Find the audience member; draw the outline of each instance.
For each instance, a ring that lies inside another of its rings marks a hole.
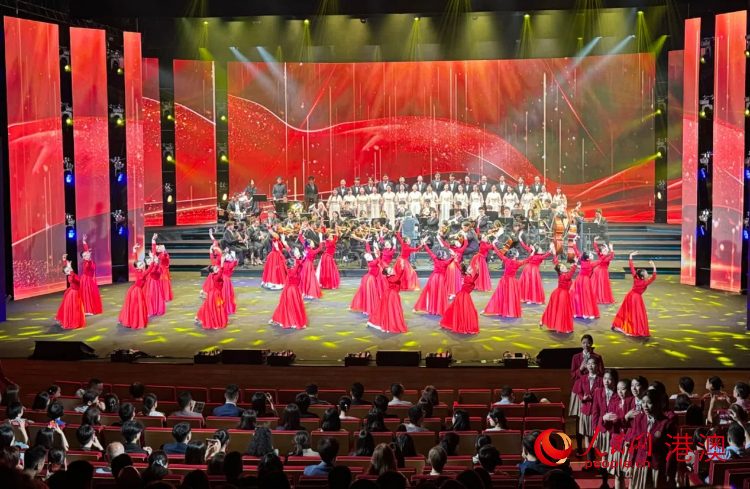
[[[300,412],[299,407],[295,404],[288,404],[282,413],[281,422],[275,429],[278,431],[299,431],[302,427],[300,421]]]
[[[387,397],[383,395],[377,395],[374,400],[373,405],[375,409],[379,410],[382,414],[384,418],[389,419],[397,419],[400,417],[395,414],[391,414],[387,413],[388,405],[389,407],[389,402]]]
[[[434,446],[428,453],[428,461],[431,467],[430,475],[437,476],[441,475],[444,468],[447,462],[447,458],[448,456],[445,450],[440,446]]]
[[[401,452],[403,457],[406,458],[415,457],[419,456],[416,451],[416,448],[413,439],[409,434],[405,433],[400,434],[396,435],[395,442]]]
[[[350,393],[351,397],[351,405],[357,406],[362,405],[371,405],[372,403],[363,399],[365,393],[365,389],[363,385],[359,382],[355,382],[351,387]]]
[[[20,449],[28,449],[28,436],[24,429],[23,433],[26,437],[26,443],[15,440],[15,431],[11,423],[2,423],[0,426],[0,448],[13,447],[17,447]],[[48,429],[52,434],[52,429],[47,428]]]
[[[180,417],[198,417],[202,418],[202,414],[197,412],[193,411],[195,405],[195,401],[192,400],[192,395],[188,392],[182,392],[178,397],[177,402],[180,410],[174,412],[169,416]]]
[[[16,384],[12,383],[7,385],[3,391],[2,396],[0,396],[0,407],[6,407],[12,403],[19,401],[20,387]]]
[[[337,439],[327,437],[321,439],[318,443],[318,453],[321,459],[321,463],[316,465],[307,466],[304,470],[304,475],[313,476],[319,476],[328,475],[333,469],[340,448]]]
[[[384,432],[389,431],[385,424],[384,419],[383,412],[373,407],[368,413],[366,418],[364,421],[365,429],[371,432]]]
[[[35,479],[44,468],[47,452],[43,447],[40,446],[25,450],[23,462],[23,472],[32,479]]]
[[[457,450],[459,443],[459,436],[454,432],[449,432],[444,434],[442,439],[439,444],[446,452],[448,456],[458,456]]]
[[[473,470],[467,469],[457,475],[455,480],[460,483],[464,485],[467,489],[484,489],[484,484],[480,476]]]
[[[121,427],[128,421],[132,421],[135,417],[135,408],[133,404],[128,402],[123,404],[119,407],[118,414],[120,420],[111,425],[117,427],[117,426]]]
[[[404,475],[394,470],[392,471],[387,471],[380,474],[377,480],[378,487],[382,489],[386,488],[391,489],[405,489],[408,485],[407,480]]]
[[[279,472],[283,473],[283,462],[276,453],[271,452],[264,455],[261,459],[258,464],[258,476],[261,480],[267,475],[272,472]]]
[[[681,377],[678,382],[680,393],[685,395],[689,398],[695,398],[699,397],[697,393],[694,393],[694,380],[690,377]],[[677,394],[670,396],[670,399],[676,399]]]
[[[144,384],[137,382],[135,382],[130,385],[129,390],[130,399],[138,401],[144,400],[145,388]]]
[[[103,406],[104,404],[103,412],[107,414],[117,414],[119,410],[120,404],[119,399],[117,395],[113,393],[107,393],[103,398]]]
[[[210,476],[219,476],[224,474],[224,469],[225,453],[218,453],[207,459],[207,474]]]
[[[91,488],[93,484],[94,472],[94,467],[87,461],[81,460],[77,460],[70,463],[66,469],[68,481],[71,489],[78,489],[76,488],[84,489]]]
[[[74,408],[75,411],[81,413],[85,412],[90,406],[99,406],[99,401],[98,394],[94,391],[86,391],[81,398],[81,405]]]
[[[359,418],[348,416],[347,413],[351,407],[352,403],[351,398],[345,396],[340,398],[338,406],[340,413],[340,419],[345,420],[355,420]]]
[[[81,424],[84,425],[97,426],[101,426],[101,422],[100,418],[101,410],[96,406],[91,405],[84,413],[82,417]]]
[[[299,414],[300,418],[310,418],[319,419],[318,415],[314,413],[310,413],[308,410],[311,404],[311,398],[305,391],[296,395],[294,404],[299,408]]]
[[[453,424],[450,431],[470,431],[471,427],[469,415],[467,411],[459,409],[454,411],[453,418]]]
[[[142,410],[142,414],[146,416],[162,417],[166,416],[163,413],[156,410],[158,406],[158,402],[157,398],[155,394],[149,393],[143,399]]]
[[[293,448],[289,456],[310,457],[317,457],[320,455],[311,448],[311,438],[309,433],[304,430],[300,430],[295,435],[293,441]]]
[[[66,461],[65,450],[61,448],[53,448],[47,451],[47,466],[46,470],[48,475],[60,471],[64,470],[66,466]]]
[[[405,424],[406,430],[408,432],[425,432],[429,430],[421,426],[423,420],[424,414],[421,404],[411,406],[408,410],[408,423]]]
[[[495,405],[499,405],[514,404],[514,397],[512,387],[506,384],[501,390],[500,395],[501,397],[500,401],[496,402]]]
[[[201,470],[195,470],[185,475],[182,482],[182,489],[209,489],[210,487],[208,476],[205,471]]]
[[[352,483],[353,477],[351,469],[346,466],[334,466],[328,474],[328,481],[329,489],[348,489]]]
[[[500,407],[494,406],[490,412],[487,417],[488,426],[487,431],[502,431],[508,429],[507,424],[507,420],[503,410]]]
[[[230,436],[228,431],[224,429],[216,430],[212,438],[215,439],[219,442],[219,452],[226,453],[230,440]]]
[[[47,415],[50,420],[55,422],[56,425],[64,428],[66,424],[62,419],[64,415],[64,408],[62,404],[58,402],[53,402],[48,405],[47,411]]]
[[[321,430],[325,432],[337,432],[342,430],[341,421],[337,408],[333,407],[326,410],[323,417],[322,421]]]
[[[140,422],[131,420],[124,423],[121,429],[121,434],[126,443],[125,442],[124,449],[125,453],[132,454],[150,454],[152,450],[148,447],[142,449],[140,443],[144,428]],[[176,439],[175,433],[176,425],[172,431],[173,437]],[[178,453],[183,455],[184,452]],[[187,423],[179,423],[183,425]]]
[[[41,411],[46,411],[47,408],[50,402],[50,397],[48,393],[43,391],[38,393],[35,397],[30,410]]]
[[[142,472],[142,482],[145,484],[155,481],[162,480],[165,476],[169,475],[169,460],[167,454],[161,450],[156,450],[148,456],[148,467]]]
[[[498,465],[502,465],[502,461],[498,450],[491,444],[489,445],[485,445],[480,448],[477,456],[479,464],[488,472],[492,474]]]
[[[214,408],[212,415],[218,417],[240,417],[244,411],[236,406],[240,395],[240,390],[238,386],[234,384],[227,385],[224,396],[225,398],[225,403],[221,406]]]
[[[236,429],[240,430],[251,431],[255,430],[257,418],[256,413],[252,408],[247,410],[243,411],[241,417],[240,415],[240,420]]]
[[[113,460],[118,456],[125,453],[125,450],[123,444],[119,442],[111,442],[107,447],[105,454],[105,459],[108,465],[105,467],[99,467],[95,470],[97,474],[111,474],[112,472],[111,465]]]
[[[168,455],[185,455],[188,443],[191,439],[191,428],[189,424],[185,422],[180,422],[173,427],[172,432],[172,436],[175,442],[166,444],[161,448]]]
[[[202,465],[206,463],[206,446],[204,442],[200,440],[190,440],[187,445],[184,460],[185,464],[190,465]]]
[[[546,471],[543,478],[542,485],[543,489],[579,489],[579,487],[572,475],[561,470],[557,469]]]
[[[305,392],[307,393],[310,398],[310,405],[326,405],[331,404],[318,398],[318,392],[319,392],[317,384],[313,383],[308,383],[305,388]]]
[[[483,434],[476,437],[475,446],[476,453],[473,457],[473,465],[479,464],[478,455],[479,451],[483,446],[492,444],[492,440],[489,435]]]
[[[260,426],[256,428],[254,435],[247,449],[247,455],[258,457],[262,457],[269,453],[275,453],[278,457],[278,450],[274,449],[272,442],[272,434],[269,428]]]
[[[224,459],[224,472],[227,483],[235,486],[239,489],[244,489],[257,486],[258,482],[257,478],[253,476],[241,477],[244,469],[243,464],[242,453],[233,450],[232,452],[228,453]]]
[[[350,454],[350,456],[371,457],[373,454],[375,446],[374,444],[374,440],[371,434],[368,430],[364,429],[359,432],[359,433],[355,441],[355,448]]]
[[[411,402],[402,400],[401,397],[404,393],[404,388],[402,384],[398,383],[393,383],[390,388],[390,392],[392,396],[392,398],[388,405],[395,406],[411,406],[412,404]]]
[[[91,425],[83,424],[76,431],[76,438],[80,446],[77,450],[86,451],[96,451],[102,453],[104,450],[101,444],[97,438],[95,430],[93,429]]]
[[[398,467],[396,459],[393,451],[389,445],[381,442],[375,449],[372,456],[370,465],[366,472],[368,475],[381,475],[386,472],[391,471],[398,472]]]

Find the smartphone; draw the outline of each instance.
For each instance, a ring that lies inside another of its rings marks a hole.
[[[218,439],[206,439],[206,443],[207,445],[211,445],[220,444],[220,443]]]

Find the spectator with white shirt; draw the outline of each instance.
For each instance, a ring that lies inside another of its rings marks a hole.
[[[505,385],[501,390],[501,400],[494,404],[497,405],[503,405],[514,404],[514,397],[512,389],[510,385]]]
[[[693,379],[690,377],[681,377],[678,382],[679,386],[680,394],[687,395],[688,398],[696,398],[700,396],[693,392],[695,385]],[[669,398],[673,400],[677,398],[677,393]]]
[[[90,390],[84,393],[82,397],[82,405],[75,407],[74,411],[81,413],[85,412],[89,406],[96,406],[101,408],[99,409],[103,409],[103,406],[99,406],[99,400],[97,392]]]
[[[400,398],[404,393],[404,389],[402,384],[398,383],[393,383],[390,388],[390,391],[392,395],[392,400],[388,403],[390,407],[391,406],[411,406],[412,404],[411,402],[402,400]]]
[[[112,474],[111,464],[114,459],[125,452],[124,446],[119,442],[111,442],[107,447],[105,454],[105,458],[108,463],[107,467],[100,467],[95,470],[97,474]]]

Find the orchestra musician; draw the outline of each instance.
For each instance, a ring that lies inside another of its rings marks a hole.
[[[282,177],[278,176],[276,180],[276,184],[272,187],[272,195],[274,200],[281,201],[286,201],[288,194],[288,190],[286,185],[283,181]]]
[[[440,172],[436,172],[434,177],[430,184],[431,190],[436,194],[440,193],[443,189],[444,182],[441,178],[441,176]]]
[[[608,228],[608,220],[603,217],[603,213],[601,208],[597,208],[595,212],[595,217],[593,223],[599,226],[598,235],[603,239],[601,240],[608,244],[610,243]]]
[[[318,188],[315,183],[315,177],[311,175],[308,178],[308,182],[304,190],[304,195],[305,203],[308,208],[312,205],[316,205],[319,201],[318,192]]]
[[[486,213],[485,208],[479,208],[479,214],[476,221],[476,225],[477,229],[481,234],[485,234],[490,228],[490,220]]]

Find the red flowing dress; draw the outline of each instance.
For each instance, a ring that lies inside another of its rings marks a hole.
[[[222,299],[226,308],[227,316],[235,313],[237,308],[236,299],[231,277],[238,264],[238,261],[225,261],[222,268],[223,279],[222,294]]]
[[[321,242],[318,248],[308,248],[305,243],[305,256],[301,271],[301,283],[300,285],[302,292],[304,298],[311,298],[320,299],[322,296],[322,292],[318,280],[314,263],[316,256],[325,248],[325,243]],[[304,237],[300,234],[300,242],[304,242]]]
[[[144,288],[147,278],[153,271],[156,264],[154,263],[148,269],[140,270],[134,267],[135,281],[128,290],[118,320],[123,326],[133,329],[145,329],[148,324],[148,311]]]
[[[404,319],[400,295],[401,285],[401,281],[406,272],[402,269],[387,277],[388,287],[384,292],[382,299],[367,323],[368,326],[375,328],[388,333],[400,333],[408,331]]]
[[[478,276],[475,285],[475,290],[480,291],[488,291],[492,290],[492,286],[491,279],[487,262],[487,256],[492,247],[488,242],[481,241],[479,245],[479,251],[472,259],[470,263],[471,268],[476,271]]]
[[[504,276],[499,280],[498,285],[489,302],[481,314],[488,315],[498,315],[504,317],[521,317],[522,313],[519,287],[516,275],[518,269],[527,264],[530,258],[520,261],[508,258],[499,250],[493,244],[493,248],[497,254],[504,262]]]
[[[573,300],[570,290],[573,279],[572,279],[577,267],[574,263],[566,274],[558,274],[558,286],[552,293],[542,318],[540,324],[552,330],[562,333],[570,333],[574,332],[574,311]],[[556,265],[557,263],[556,255],[554,256]]]
[[[414,248],[404,242],[400,232],[396,232],[396,236],[401,245],[401,252],[399,257],[396,261],[394,268],[396,275],[399,275],[399,271],[403,271],[403,276],[400,285],[402,291],[413,291],[420,290],[419,280],[415,271],[409,261],[411,254],[420,250],[422,246]]]
[[[629,336],[640,337],[646,337],[650,336],[649,326],[647,313],[642,295],[656,278],[655,271],[648,280],[644,280],[637,277],[631,256],[630,261],[630,267],[634,282],[632,288],[625,297],[616,315],[612,328]]]
[[[460,264],[463,258],[464,251],[468,245],[468,240],[465,239],[462,246],[456,247],[446,243],[441,238],[440,240],[443,245],[450,248],[454,252],[456,256],[448,265],[445,274],[446,287],[448,296],[449,298],[453,298],[461,288],[462,280],[462,274],[460,268]]]
[[[80,277],[80,293],[83,301],[85,313],[94,315],[103,313],[102,302],[96,278],[96,266],[93,260],[83,260],[83,273]],[[89,251],[88,245],[84,243],[84,253]]]
[[[529,263],[520,274],[519,285],[521,296],[521,301],[525,303],[540,304],[544,304],[546,298],[540,270],[540,264],[551,255],[551,251],[544,254],[535,254],[530,257]],[[531,253],[534,249],[519,239],[520,244],[527,252]]]
[[[148,312],[149,316],[155,316],[164,315],[166,311],[166,307],[163,293],[163,289],[161,285],[161,268],[157,260],[154,261],[155,265],[151,273],[147,276],[144,291],[146,297]]]
[[[321,257],[317,270],[317,275],[320,285],[323,289],[338,289],[340,286],[340,274],[334,259],[337,247],[338,236],[334,234],[333,238],[325,241],[325,251]]]
[[[169,302],[173,301],[173,292],[171,284],[171,276],[169,268],[170,262],[170,255],[165,251],[157,254],[156,249],[156,245],[152,240],[152,253],[158,258],[162,274],[161,275],[161,284],[163,291],[165,302]]]
[[[201,305],[199,309],[196,317],[204,329],[222,329],[226,328],[228,321],[227,311],[222,296],[222,292],[224,284],[223,271],[210,274],[212,286],[205,300]]]
[[[479,322],[478,313],[471,297],[471,293],[475,288],[480,275],[474,268],[474,275],[464,275],[461,289],[456,296],[445,312],[440,322],[441,328],[450,329],[453,333],[470,334],[475,334],[479,333]]]
[[[285,329],[305,329],[307,325],[307,316],[300,287],[301,279],[301,273],[303,266],[304,259],[295,259],[295,263],[293,267],[288,269],[288,271],[285,285],[279,299],[279,303],[272,317],[272,321]]]
[[[612,291],[609,275],[609,266],[615,255],[613,251],[606,255],[598,251],[599,260],[598,263],[600,266],[596,267],[591,278],[591,282],[596,298],[597,303],[604,304],[611,304],[615,303]],[[597,245],[596,240],[593,244]]]
[[[218,242],[214,239],[214,243],[216,246],[210,254],[210,260],[211,266],[220,266],[222,253],[218,246]],[[209,273],[202,287],[202,294],[207,295],[210,290],[212,286],[211,274],[209,268]]]
[[[369,272],[362,277],[359,288],[355,294],[349,308],[354,311],[361,312],[368,316],[372,315],[377,307],[385,289],[382,278],[383,261],[375,257],[368,264]],[[369,243],[366,243],[366,247],[367,253],[370,253]]]
[[[433,260],[433,270],[414,307],[414,311],[424,312],[431,315],[443,315],[449,304],[446,283],[446,270],[454,261],[453,257],[441,261],[432,251],[430,248],[425,246],[425,250]]]
[[[283,288],[287,276],[286,261],[282,252],[283,244],[278,238],[272,238],[271,243],[271,250],[266,259],[261,282],[261,286],[272,289],[279,289]]]
[[[598,263],[590,260],[580,260],[580,272],[573,285],[574,316],[577,318],[587,318],[585,319],[599,318],[600,314],[593,287],[591,281],[591,276]],[[576,256],[580,259],[582,254],[577,247],[575,241],[573,247]]]
[[[55,318],[60,324],[63,329],[77,329],[84,328],[86,324],[85,319],[85,311],[80,289],[81,281],[78,275],[72,271],[67,275],[67,279],[70,286],[65,292],[62,301]]]
[[[382,252],[381,259],[384,266],[390,266],[391,263],[396,252],[396,248],[382,248]]]

